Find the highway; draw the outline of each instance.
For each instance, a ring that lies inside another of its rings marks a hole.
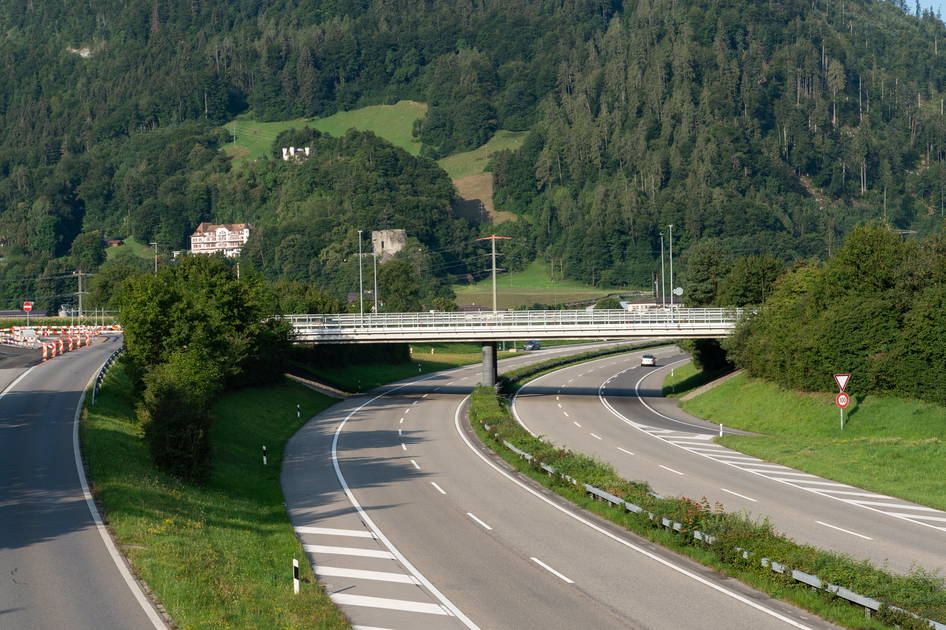
[[[546,629],[563,628],[732,629],[829,628],[834,626],[649,543],[598,518],[581,512],[532,482],[509,473],[507,465],[475,444],[464,418],[464,401],[480,375],[476,365],[421,377],[349,399],[314,417],[288,442],[281,481],[290,516],[321,582],[358,628],[487,628]],[[504,369],[576,350],[573,346],[501,361]]]
[[[94,520],[80,479],[74,447],[76,410],[83,390],[111,351],[118,348],[119,340],[111,338],[32,367],[39,353],[21,354],[0,361],[0,498],[0,630],[46,630],[58,627],[73,630],[98,630],[106,628],[141,630],[165,627],[156,612],[130,584]]]
[[[672,366],[682,364],[686,357],[673,347],[651,352],[658,357],[658,368],[640,366],[640,359],[608,358],[568,368],[538,378],[520,390],[514,407],[519,419],[528,428],[557,444],[610,461],[624,478],[649,480],[655,492],[723,503],[729,511],[745,511],[757,517],[768,516],[776,528],[797,541],[840,551],[904,573],[916,565],[946,573],[946,513],[753,458],[712,443],[719,429],[679,410],[673,400],[659,397],[663,378]]]

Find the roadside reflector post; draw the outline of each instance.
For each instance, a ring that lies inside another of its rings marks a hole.
[[[300,590],[299,567],[298,559],[293,558],[293,588],[294,594],[299,594]]]
[[[300,418],[301,416],[301,408],[300,404],[297,404],[296,407],[297,414],[297,418]]]
[[[723,437],[723,425],[721,422],[719,425],[719,437]]]
[[[262,447],[262,459],[264,467],[268,463],[267,456],[267,448],[264,444]]]

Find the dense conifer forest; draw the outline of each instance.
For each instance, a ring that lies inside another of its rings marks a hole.
[[[408,226],[413,239],[408,258],[433,297],[452,277],[484,268],[469,240],[492,229],[449,217],[454,191],[432,159],[476,147],[498,129],[530,131],[522,148],[493,158],[497,206],[520,218],[497,228],[518,237],[508,266],[524,265],[537,257],[552,263],[561,275],[601,286],[650,283],[661,231],[672,222],[679,253],[710,237],[735,255],[772,254],[783,261],[828,256],[857,224],[876,219],[908,234],[938,231],[946,205],[945,27],[938,17],[897,0],[323,0],[156,0],[147,3],[4,0],[0,18],[0,297],[9,307],[28,294],[45,307],[73,299],[73,270],[98,271],[104,260],[102,239],[131,237],[179,250],[198,221],[252,221],[260,226],[244,257],[270,277],[313,282],[341,298],[350,287],[355,230]],[[312,116],[406,98],[426,102],[430,111],[414,130],[423,143],[422,157],[414,158],[366,133],[331,139],[303,131],[316,149],[316,158],[296,169],[274,158],[236,166],[219,149],[229,138],[221,124],[246,111],[265,121]],[[105,285],[142,264],[126,255],[103,265],[100,283]]]

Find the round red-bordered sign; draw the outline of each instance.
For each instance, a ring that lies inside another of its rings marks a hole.
[[[850,401],[849,396],[847,393],[842,392],[836,395],[836,403],[839,408],[844,408],[848,405]]]

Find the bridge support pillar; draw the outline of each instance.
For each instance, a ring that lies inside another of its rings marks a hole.
[[[497,382],[497,376],[498,372],[497,363],[496,342],[482,342],[482,371],[481,384],[490,387],[495,387]]]

